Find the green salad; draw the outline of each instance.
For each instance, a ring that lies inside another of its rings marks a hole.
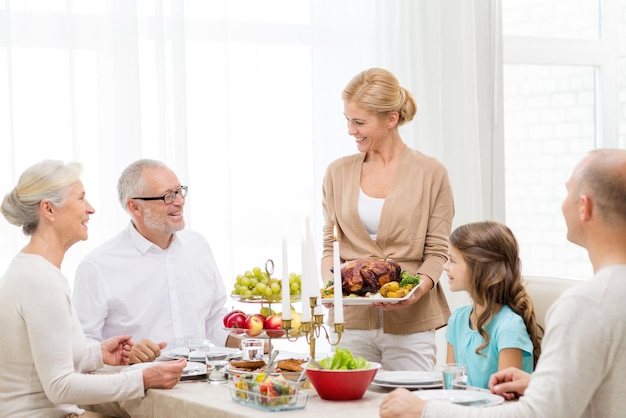
[[[326,369],[331,370],[354,370],[370,368],[370,363],[362,357],[354,357],[351,351],[347,349],[337,347],[333,356],[322,359],[318,362]]]

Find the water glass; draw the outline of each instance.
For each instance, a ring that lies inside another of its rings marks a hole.
[[[264,339],[253,339],[251,338],[242,340],[242,359],[247,361],[254,360],[263,360],[264,354]]]
[[[207,339],[194,339],[189,341],[188,346],[188,360],[191,361],[205,363],[206,359],[206,355],[210,350],[210,341]]]
[[[209,382],[224,382],[228,380],[226,375],[225,368],[228,364],[228,360],[229,356],[228,352],[222,351],[210,351],[206,353],[206,359],[207,375]]]
[[[464,389],[467,384],[467,366],[462,364],[452,363],[445,365],[442,370],[443,376],[443,389]]]

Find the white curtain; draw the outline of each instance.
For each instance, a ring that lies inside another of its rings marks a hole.
[[[90,222],[90,239],[71,248],[62,267],[71,281],[81,256],[121,229],[129,220],[116,200],[116,181],[122,169],[133,160],[144,157],[162,159],[176,171],[182,183],[190,186],[185,213],[188,226],[204,234],[212,245],[228,289],[235,275],[273,258],[280,267],[280,247],[283,234],[289,239],[290,271],[300,272],[300,245],[306,216],[311,218],[317,254],[321,253],[321,183],[327,163],[356,150],[345,126],[340,92],[351,77],[362,70],[374,66],[389,68],[416,97],[419,108],[416,119],[401,132],[406,143],[445,162],[450,172],[457,203],[456,224],[491,216],[491,202],[482,196],[492,177],[482,171],[481,134],[493,135],[495,122],[479,127],[480,115],[493,115],[494,94],[480,94],[481,87],[493,93],[493,83],[480,87],[479,67],[493,69],[498,33],[479,34],[479,28],[493,25],[495,1],[437,0],[185,0],[0,0],[0,193],[7,193],[25,168],[45,157],[83,162],[83,181],[96,212]],[[26,240],[18,229],[1,220],[0,266],[2,270]]]

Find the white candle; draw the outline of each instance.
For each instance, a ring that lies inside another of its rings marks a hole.
[[[334,230],[333,254],[334,260],[333,266],[334,274],[334,323],[344,323],[343,312],[343,301],[340,259],[340,250],[336,224]]]
[[[287,240],[285,235],[282,242],[282,265],[283,269],[281,290],[282,292],[281,296],[282,300],[282,319],[287,320],[291,320],[290,295],[290,287],[288,265]]]
[[[308,216],[306,219],[306,231],[307,253],[307,259],[309,275],[309,280],[308,285],[310,285],[310,296],[317,296],[314,312],[315,315],[323,315],[323,307],[321,302],[320,279],[317,267],[317,262],[311,228],[310,219]]]
[[[311,318],[310,303],[309,297],[310,293],[310,288],[309,283],[311,279],[309,276],[310,273],[308,264],[307,247],[306,239],[303,238],[302,243],[302,262],[301,285],[302,316],[302,322],[310,322]]]

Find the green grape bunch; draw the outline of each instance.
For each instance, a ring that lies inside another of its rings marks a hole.
[[[255,267],[246,271],[242,274],[237,275],[231,294],[250,299],[262,298],[270,300],[280,300],[282,285],[281,279],[273,277],[259,267]],[[301,276],[293,272],[289,274],[290,291],[290,295],[298,297],[301,293]]]

